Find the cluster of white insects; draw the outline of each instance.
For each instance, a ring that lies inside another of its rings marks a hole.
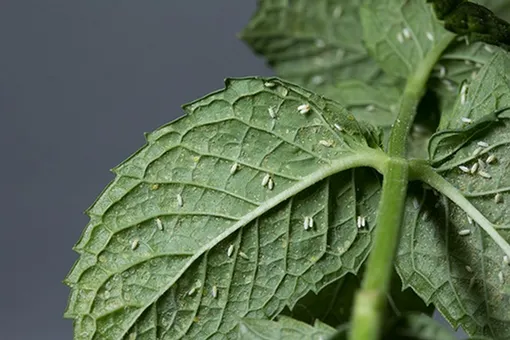
[[[461,165],[459,166],[459,170],[464,173],[473,175],[477,174],[481,177],[487,179],[492,179],[491,173],[487,172],[488,165],[495,163],[498,160],[494,154],[489,154],[485,160],[485,161],[479,158],[471,166]],[[483,151],[485,149],[489,147],[488,143],[484,141],[478,141],[476,149],[472,152],[472,156],[475,157],[479,156]],[[501,193],[496,193],[494,197],[494,202],[498,204],[503,202],[503,197]],[[471,229],[463,229],[458,231],[458,235],[463,236],[467,236],[471,235]],[[504,276],[503,271],[498,271],[498,280],[502,285],[504,282]],[[510,263],[510,261],[507,255],[503,255],[503,263],[508,266]],[[470,266],[466,265],[465,268],[467,272],[472,273],[473,271]],[[468,216],[467,218],[470,225],[474,223],[472,218]],[[473,277],[470,283],[470,287],[474,284],[475,277]],[[464,122],[469,123],[471,122],[465,120],[467,119],[463,119]]]
[[[477,174],[481,177],[487,179],[491,179],[492,175],[487,171],[488,165],[492,164],[498,160],[494,154],[489,154],[485,161],[479,158],[470,167],[465,165],[461,165],[458,167],[461,172],[473,175]],[[488,143],[484,141],[478,141],[477,144],[477,148],[473,151],[472,156],[477,157],[482,153],[484,149],[489,147]],[[500,194],[495,195],[495,202],[499,203],[503,200]]]

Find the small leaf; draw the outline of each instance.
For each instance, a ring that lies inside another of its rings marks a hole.
[[[240,324],[238,338],[245,340],[297,340],[301,339],[306,340],[324,340],[335,333],[335,329],[319,321],[315,322],[314,327],[291,318],[282,316],[278,320],[277,322],[268,320],[250,319],[243,319]]]
[[[436,19],[431,7],[424,1],[392,0],[364,0],[361,9],[361,20],[363,27],[363,37],[368,49],[381,66],[388,74],[404,78],[414,73],[430,50],[443,39],[452,35],[447,32]]]
[[[380,177],[371,169],[348,170],[354,167],[385,162],[386,155],[368,145],[375,146],[373,129],[357,122],[342,106],[275,78],[227,79],[226,88],[185,106],[186,116],[148,134],[148,144],[114,170],[117,176],[88,211],[91,220],[75,249],[81,256],[65,281],[72,289],[66,316],[75,319],[75,339],[118,339],[128,335],[159,338],[234,336],[241,317],[273,318],[286,306],[291,306],[310,290],[315,292],[349,272],[357,272],[369,251],[380,187]],[[361,230],[356,225],[356,217],[361,214],[367,217],[368,225]],[[138,247],[131,247],[136,238]],[[307,217],[307,228],[302,227]]]
[[[433,303],[451,324],[461,326],[470,335],[504,338],[510,334],[510,266],[505,263],[503,250],[479,227],[470,223],[465,211],[445,200],[437,201],[429,190],[427,195],[420,197],[418,208],[406,210],[406,220],[396,260],[396,267],[405,285],[411,286],[425,301]],[[448,155],[447,148],[439,144],[437,156],[446,160],[437,170],[466,196],[470,201],[494,226],[506,241],[510,242],[510,230],[507,225],[510,218],[510,181],[508,151],[510,131],[509,121],[503,113],[493,126],[470,139],[459,148],[453,147]],[[467,96],[464,104],[458,99],[453,112],[442,115],[439,131],[465,129],[468,124],[462,121],[463,117],[470,118],[475,123],[497,110],[510,106],[510,82],[506,74],[510,68],[510,56],[505,52],[499,51],[481,70],[473,82],[468,85]],[[490,155],[494,155],[492,162],[486,162]],[[499,192],[500,196],[496,203],[495,197]]]

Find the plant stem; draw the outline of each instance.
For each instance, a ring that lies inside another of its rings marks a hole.
[[[448,33],[428,53],[420,63],[415,72],[408,78],[400,104],[399,113],[391,131],[388,146],[388,155],[395,156],[405,157],[407,146],[407,136],[414,120],[418,104],[426,89],[426,84],[428,80],[430,73],[444,51],[452,41],[455,35]]]
[[[379,206],[379,213],[377,219],[377,228],[375,232],[375,243],[369,258],[361,291],[357,293],[352,323],[353,327],[349,339],[364,340],[379,339],[382,328],[383,317],[386,305],[386,296],[390,286],[393,264],[393,260],[398,244],[400,228],[403,221],[408,179],[408,162],[403,159],[394,158],[389,160],[383,184],[381,202]]]
[[[426,84],[433,67],[455,36],[451,34],[445,34],[444,38],[430,50],[414,73],[408,78],[400,104],[399,113],[391,131],[388,147],[389,158],[385,170],[381,199],[378,209],[377,226],[373,248],[368,259],[362,287],[356,296],[352,320],[352,326],[349,338],[353,340],[377,340],[381,335],[386,302],[386,295],[390,285],[394,258],[400,237],[400,228],[403,223],[409,170],[409,162],[405,159],[407,150],[407,137],[415,117],[418,104],[426,89]]]

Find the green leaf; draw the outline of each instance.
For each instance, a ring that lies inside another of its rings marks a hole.
[[[392,0],[364,0],[361,9],[361,20],[363,27],[363,37],[368,49],[386,73],[399,77],[406,78],[417,70],[429,51],[439,42],[450,35],[436,19],[431,7],[424,1]]]
[[[314,326],[311,326],[303,322],[298,321],[291,318],[283,316],[279,318],[278,322],[265,320],[253,319],[243,319],[240,324],[239,329],[238,339],[249,340],[297,340],[301,339],[306,340],[324,340],[335,333],[335,329],[319,321],[315,322]]]
[[[503,251],[496,244],[480,227],[470,224],[465,211],[444,200],[435,206],[431,193],[419,200],[417,209],[406,210],[406,222],[396,261],[396,267],[404,283],[410,286],[426,301],[431,301],[454,326],[461,325],[468,334],[505,338],[510,334],[510,266],[505,264]],[[437,170],[466,196],[473,205],[491,222],[506,241],[510,241],[510,230],[507,225],[510,218],[509,173],[508,146],[510,142],[508,119],[501,116],[499,120],[491,129],[485,130],[459,148],[451,148],[452,155]],[[476,122],[496,110],[510,106],[510,82],[507,73],[510,68],[510,58],[508,53],[499,51],[481,70],[473,82],[468,84],[467,96],[464,104],[458,99],[453,112],[442,116],[439,130],[464,129],[466,125],[461,118],[466,116]],[[484,169],[492,178],[485,178],[477,171],[472,175],[459,169],[461,165],[470,168],[479,161],[486,161],[490,154],[497,159],[490,164],[482,163]],[[499,192],[502,201],[495,203],[495,196]],[[490,144],[478,150],[480,141]],[[441,158],[448,151],[440,149]],[[469,230],[470,234],[463,236],[464,230]]]
[[[359,7],[362,0],[317,0],[312,7],[307,0],[299,0],[290,4],[286,1],[272,0],[259,0],[257,11],[247,26],[241,34],[242,39],[246,41],[256,53],[263,55],[274,69],[277,75],[324,94],[320,89],[326,89],[330,86],[334,86],[338,81],[356,79],[368,82],[373,81],[381,76],[381,70],[369,56],[362,43],[361,26],[359,19]]]
[[[428,316],[423,314],[409,314],[404,317],[400,318],[392,328],[385,336],[385,339],[400,340],[455,340],[457,339],[455,335],[435,320]]]
[[[130,334],[138,339],[190,337],[205,338],[215,335],[232,336],[241,317],[272,318],[286,306],[291,306],[309,291],[316,291],[349,272],[357,272],[369,252],[376,205],[379,199],[380,179],[372,169],[348,170],[360,166],[380,167],[387,158],[381,151],[369,147],[375,145],[373,129],[359,123],[344,109],[335,103],[277,79],[227,79],[226,88],[185,106],[186,116],[147,135],[148,144],[114,170],[117,176],[87,212],[91,219],[75,249],[81,256],[65,281],[72,289],[66,316],[75,319],[75,339],[119,339]],[[356,225],[356,217],[361,214],[367,217],[368,226],[359,230]],[[305,217],[313,217],[313,226],[308,230],[303,229]],[[297,109],[304,104],[310,105],[308,113],[300,114]]]
[[[292,310],[286,308],[281,314],[289,316],[295,319],[306,323],[311,324],[317,319],[333,327],[346,323],[349,321],[351,311],[356,290],[360,287],[360,276],[349,274],[326,286],[319,293],[310,292],[299,300],[293,307]]]

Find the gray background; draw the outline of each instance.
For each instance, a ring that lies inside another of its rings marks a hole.
[[[114,176],[108,171],[144,144],[143,131],[151,131],[183,114],[179,106],[223,86],[223,78],[228,76],[269,75],[270,71],[235,35],[248,21],[255,8],[255,1],[225,0],[162,0],[156,1],[114,0],[0,0],[0,145],[3,151],[0,160],[1,191],[0,220],[0,325],[1,339],[72,339],[72,321],[62,319],[69,289],[61,283],[77,256],[71,249],[89,219],[82,213]]]

